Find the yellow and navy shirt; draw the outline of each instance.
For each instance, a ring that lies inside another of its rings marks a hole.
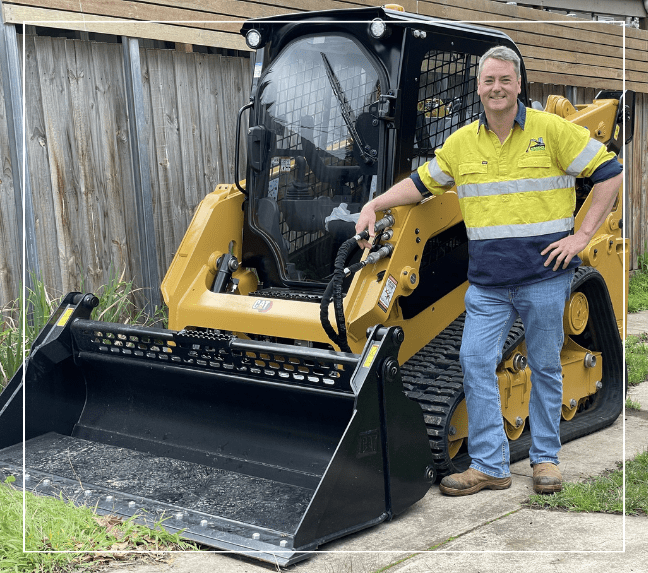
[[[622,168],[614,153],[608,152],[603,144],[591,138],[588,130],[553,114],[528,108],[518,101],[518,110],[512,131],[502,145],[496,134],[488,129],[485,113],[476,121],[458,130],[448,138],[433,160],[426,163],[410,176],[423,196],[439,195],[455,186],[469,239],[469,261],[468,280],[473,284],[490,287],[523,285],[555,276],[559,272],[543,265],[547,257],[540,254],[549,244],[570,234],[574,229],[575,183],[576,177],[590,177],[595,183],[606,180],[620,173]],[[568,268],[574,268],[582,262],[575,256]]]

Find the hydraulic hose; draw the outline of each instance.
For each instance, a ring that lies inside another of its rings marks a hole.
[[[325,289],[320,306],[320,319],[322,326],[329,337],[343,352],[352,352],[348,344],[347,332],[343,306],[342,286],[345,277],[353,274],[368,264],[372,264],[385,257],[391,255],[394,247],[390,244],[385,244],[379,250],[369,254],[366,259],[349,267],[345,267],[346,261],[357,249],[359,240],[367,240],[370,236],[366,230],[346,240],[340,247],[335,259],[333,277]],[[375,232],[379,235],[386,228],[394,224],[394,220],[391,215],[387,215],[375,224]],[[337,333],[333,328],[328,317],[328,310],[331,299],[334,304],[334,311],[337,328]]]
[[[331,340],[344,352],[351,352],[348,342],[343,308],[342,285],[345,275],[345,264],[350,255],[357,250],[358,246],[356,238],[352,237],[344,242],[339,249],[335,260],[333,277],[325,289],[320,306],[320,321],[325,331]],[[336,333],[331,324],[328,317],[328,308],[332,299],[333,301],[336,321],[338,332]]]

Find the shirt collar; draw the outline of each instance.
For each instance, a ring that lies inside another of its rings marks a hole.
[[[518,123],[523,131],[525,127],[526,117],[526,108],[522,101],[518,99],[518,110],[515,118],[514,119],[514,123]],[[478,134],[482,125],[484,125],[488,128],[487,120],[485,112],[483,110],[479,117],[478,130]]]

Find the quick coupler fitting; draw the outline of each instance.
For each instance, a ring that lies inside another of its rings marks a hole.
[[[345,276],[354,273],[370,264],[374,264],[380,260],[389,256],[393,253],[394,248],[392,244],[386,243],[377,250],[371,253],[362,261],[344,269]]]

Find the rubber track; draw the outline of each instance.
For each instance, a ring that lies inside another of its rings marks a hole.
[[[450,460],[446,438],[449,428],[449,422],[456,407],[464,399],[463,376],[459,362],[459,352],[465,317],[465,312],[404,364],[401,369],[405,394],[421,406],[438,477],[465,470],[470,462],[469,455],[461,452],[454,458]],[[561,421],[561,439],[562,443],[587,435],[611,424],[621,412],[623,398],[622,347],[606,285],[600,273],[590,267],[582,267],[576,272],[572,285],[572,291],[579,290],[584,291],[590,304],[590,322],[588,326],[591,349],[604,351],[603,368],[603,389],[569,422]],[[518,318],[511,329],[503,348],[503,358],[507,359],[524,339],[524,327]],[[527,457],[530,445],[530,434],[528,428],[517,440],[509,441],[511,463]]]

